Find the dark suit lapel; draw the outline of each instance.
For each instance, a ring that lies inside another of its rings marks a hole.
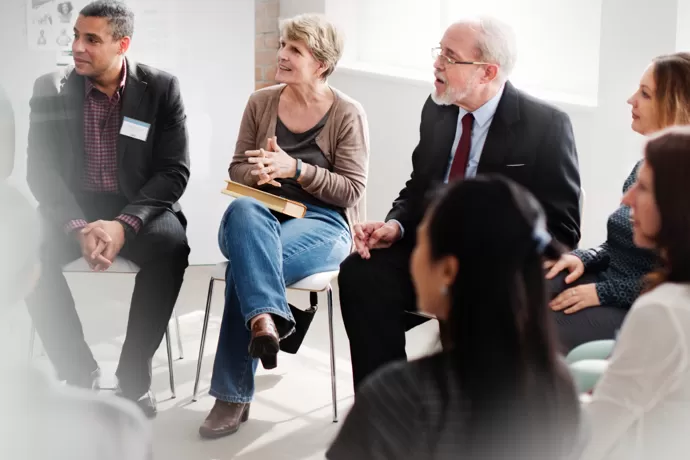
[[[140,80],[137,64],[129,60],[127,62],[127,78],[123,95],[122,107],[120,117],[120,126],[121,128],[124,117],[128,117],[139,121],[142,117],[137,113],[142,99],[147,88],[147,82]],[[124,155],[129,145],[133,141],[128,136],[118,135],[117,152],[118,166],[123,161]]]
[[[440,119],[436,123],[434,127],[433,148],[431,151],[432,157],[430,160],[432,180],[438,180],[442,181],[447,168],[450,157],[451,151],[457,128],[459,110],[457,106],[453,105],[451,106],[439,106],[441,113]]]
[[[503,94],[497,108],[493,119],[483,148],[478,167],[478,173],[482,173],[488,166],[503,166],[513,144],[514,138],[512,129],[514,124],[520,120],[519,113],[519,93],[510,82],[506,82]]]
[[[67,71],[64,77],[58,82],[59,88],[59,96],[60,102],[63,112],[69,139],[67,151],[72,157],[76,164],[75,170],[80,174],[83,168],[84,154],[84,115],[85,83],[84,78],[71,69]]]

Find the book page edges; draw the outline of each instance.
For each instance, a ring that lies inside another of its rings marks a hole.
[[[234,187],[235,183],[228,182],[227,189],[222,189],[221,193],[238,198],[244,196],[252,197],[263,203],[272,210],[283,213],[292,217],[303,218],[306,212],[306,208],[303,204],[291,201],[259,190],[244,186]]]

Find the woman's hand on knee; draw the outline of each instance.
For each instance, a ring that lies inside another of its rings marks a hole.
[[[600,305],[600,301],[596,289],[595,283],[589,283],[567,289],[562,292],[550,302],[549,306],[554,311],[560,311],[564,310],[564,314],[572,314],[583,309]]]
[[[568,269],[569,274],[565,279],[566,284],[569,284],[577,280],[584,272],[584,265],[581,259],[572,254],[563,254],[559,260],[551,264],[548,262],[545,263],[545,268],[549,270],[546,275],[546,279],[552,279],[561,272]]]

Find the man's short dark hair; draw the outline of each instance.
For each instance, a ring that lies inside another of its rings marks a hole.
[[[106,18],[112,30],[113,39],[118,40],[124,37],[132,37],[134,30],[134,15],[130,8],[122,2],[117,0],[97,0],[87,5],[81,10],[80,15],[87,17],[95,17]]]

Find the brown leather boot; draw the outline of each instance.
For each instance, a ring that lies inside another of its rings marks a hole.
[[[249,354],[254,358],[259,358],[262,364],[265,369],[274,369],[277,365],[277,354],[279,351],[279,336],[274,322],[270,316],[262,317],[255,321],[251,328],[251,340],[249,346]]]
[[[250,403],[232,403],[216,400],[213,408],[199,429],[199,433],[203,438],[210,439],[214,439],[230,435],[236,432],[242,423],[247,421],[249,413]]]

